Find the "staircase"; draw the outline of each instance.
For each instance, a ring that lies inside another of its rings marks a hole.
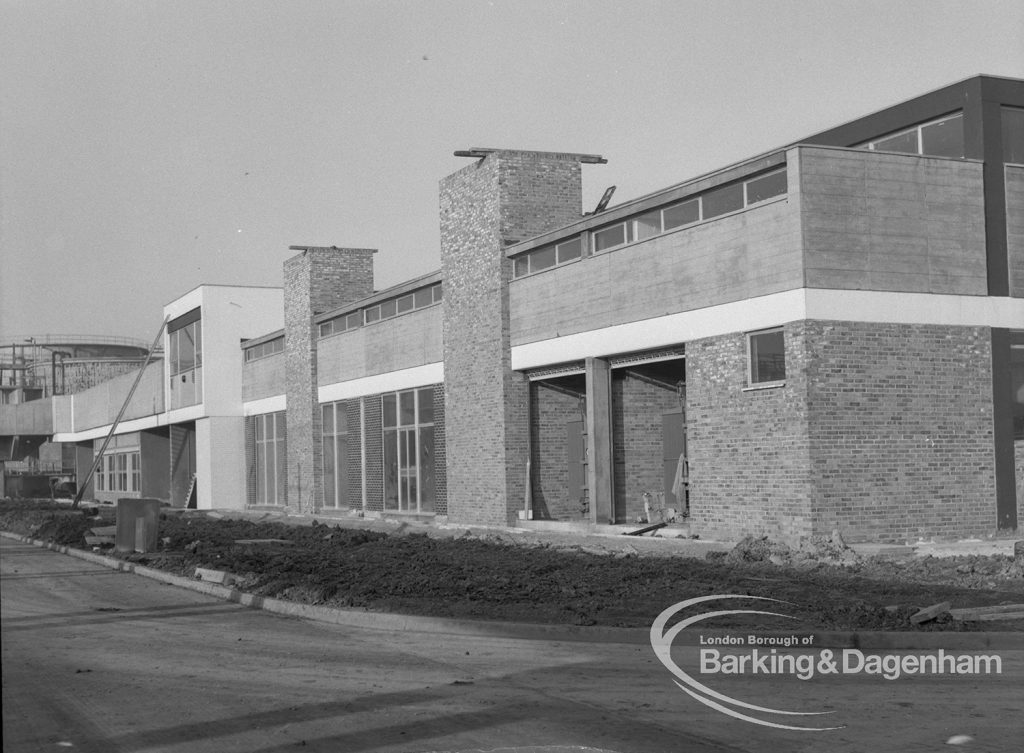
[[[186,493],[184,499],[186,508],[192,509],[195,507],[190,504],[197,481],[197,473],[193,473]]]

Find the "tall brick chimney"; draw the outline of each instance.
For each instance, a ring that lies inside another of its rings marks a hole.
[[[448,511],[452,523],[477,522],[503,526],[511,523],[524,502],[528,437],[528,382],[510,369],[509,288],[512,265],[503,252],[507,246],[580,219],[582,203],[581,162],[603,162],[600,156],[488,149],[476,149],[455,154],[480,159],[440,182],[441,261],[444,284],[444,357]]]
[[[286,507],[293,512],[311,512],[322,503],[322,470],[321,417],[318,398],[317,361],[317,334],[313,317],[373,294],[373,249],[291,246],[291,250],[301,251],[284,263],[284,296],[287,450]]]

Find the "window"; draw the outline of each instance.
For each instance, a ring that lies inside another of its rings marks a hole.
[[[637,240],[641,240],[662,233],[662,214],[660,209],[641,215],[634,220],[634,234]]]
[[[582,257],[583,242],[582,236],[578,236],[558,244],[538,248],[515,258],[513,262],[513,274],[516,278],[547,269],[576,260]]]
[[[1010,379],[1012,394],[1011,401],[1014,439],[1018,441],[1024,440],[1024,330],[1010,333],[1011,340],[1010,351]]]
[[[441,302],[442,298],[442,288],[440,282],[398,297],[389,299],[363,309],[340,315],[319,324],[318,334],[320,338],[325,337],[396,316]]]
[[[1024,109],[1020,108],[1002,107],[1001,112],[1002,141],[1003,163],[1024,164]]]
[[[555,247],[551,246],[543,249],[539,249],[537,252],[530,255],[530,263],[531,271],[538,271],[549,268],[554,266],[556,262],[556,254]]]
[[[699,221],[700,217],[700,199],[692,199],[666,208],[662,212],[665,231],[693,223]]]
[[[871,150],[897,152],[911,154],[957,158],[964,158],[963,116],[961,112],[942,118],[872,140],[861,146]]]
[[[557,263],[560,264],[580,258],[582,254],[582,238],[578,237],[557,245],[556,247]]]
[[[660,209],[650,210],[613,225],[591,232],[592,253],[598,253],[634,242],[651,238],[666,232],[748,207],[778,196],[784,196],[788,191],[786,167],[781,167],[744,180],[711,189],[702,194]],[[536,248],[513,258],[513,277],[518,278],[578,259],[583,256],[583,235],[558,244]]]
[[[130,482],[129,480],[131,490],[141,490],[141,480],[140,457],[140,452],[129,453]]]
[[[173,321],[168,325],[167,356],[169,362],[171,405],[172,409],[196,404],[202,401],[202,322],[200,318],[200,309],[197,308]]]
[[[284,505],[286,496],[286,420],[284,411],[254,416],[255,466],[253,470],[255,485],[255,500],[257,505],[271,506]]]
[[[753,385],[780,382],[785,380],[785,360],[784,333],[782,329],[775,329],[748,334],[749,378],[749,384]]]
[[[745,183],[746,196],[745,203],[749,205],[783,194],[787,193],[787,176],[785,170],[780,170],[750,180]]]
[[[322,405],[323,463],[323,491],[325,508],[337,509],[350,507],[352,502],[348,495],[350,469],[348,460],[349,432],[348,418],[345,403],[338,402]]]
[[[139,451],[119,452],[105,454],[100,462],[94,475],[95,491],[122,492],[137,492],[141,490],[141,464]]]
[[[245,348],[245,358],[246,362],[252,361],[284,351],[284,340],[283,336],[261,344]]]
[[[620,223],[593,233],[594,252],[597,253],[632,241],[631,223]]]
[[[435,491],[434,466],[434,437],[433,386],[419,389],[387,394],[382,397],[382,410],[384,462],[385,510],[426,513],[434,513]]]
[[[708,219],[744,208],[744,187],[742,183],[735,183],[710,190],[701,196],[702,212],[702,219]]]

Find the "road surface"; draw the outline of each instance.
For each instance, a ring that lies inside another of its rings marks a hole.
[[[828,720],[844,728],[825,732],[798,732],[772,729],[738,721],[698,703],[677,689],[649,646],[511,639],[478,634],[453,635],[357,629],[287,618],[222,601],[0,537],[0,576],[2,580],[3,750],[7,753],[35,751],[188,751],[303,751],[559,751],[595,749],[623,753],[662,751],[1019,751],[1024,735],[1024,651],[1002,650],[1002,674],[983,677],[918,676],[894,681],[849,676],[815,678],[701,677],[722,693],[778,708],[834,711]],[[673,653],[680,665],[697,660],[694,646]],[[956,734],[972,738],[961,748],[946,744]]]

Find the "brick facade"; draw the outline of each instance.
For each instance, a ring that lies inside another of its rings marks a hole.
[[[503,255],[506,245],[579,219],[581,210],[581,170],[578,156],[546,153],[501,151],[492,153],[443,180],[440,187],[442,276],[445,281],[444,338],[448,511],[451,521],[505,526],[514,520],[524,501],[528,439],[528,384],[523,376],[511,371],[508,288],[512,262]]]
[[[812,321],[806,325],[808,351],[807,376],[811,469],[814,491],[812,510],[815,533],[837,528],[853,540],[896,541],[990,533],[995,523],[991,351],[989,328]]]
[[[656,495],[664,491],[665,462],[663,444],[663,415],[681,409],[678,391],[643,380],[625,370],[614,370],[612,380],[612,427],[614,462],[615,522],[620,523],[635,523],[644,513],[644,491]]]
[[[305,248],[284,263],[285,381],[289,440],[287,450],[287,508],[299,512],[313,512],[322,500],[322,428],[317,386],[317,334],[313,317],[371,294],[373,290],[372,249]]]
[[[691,519],[702,536],[731,538],[747,533],[791,539],[812,534],[811,505],[813,490],[811,471],[806,392],[806,354],[804,324],[798,323],[785,326],[786,381],[783,387],[747,390],[747,340],[744,332],[686,343],[687,414],[690,463]]]
[[[569,490],[569,461],[567,435],[567,424],[585,421],[583,397],[564,391],[554,389],[542,382],[534,382],[531,386],[531,447],[532,506],[535,519],[570,520],[583,521],[586,517],[580,499],[572,497]]]
[[[814,321],[786,324],[786,384],[766,389],[747,389],[745,335],[741,333],[687,344],[687,401],[691,465],[691,512],[696,529],[711,535],[765,534],[785,539],[828,533],[837,527],[848,540],[901,541],[992,532],[995,521],[990,338],[987,328]]]
[[[434,431],[435,449],[434,465],[435,481],[435,515],[440,516],[447,516],[448,512],[447,487],[447,466],[444,386],[440,384],[434,387],[433,398]]]
[[[366,397],[362,399],[364,416],[366,465],[365,469],[366,511],[379,513],[383,511],[384,501],[383,439],[382,430],[382,403],[380,395]]]

